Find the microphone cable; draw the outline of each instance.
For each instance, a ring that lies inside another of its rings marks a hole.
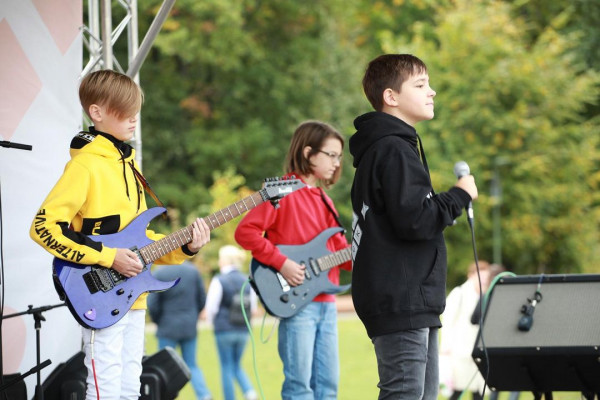
[[[467,212],[467,219],[471,234],[472,250],[477,274],[480,298],[483,296],[483,288],[481,278],[475,235],[474,220],[471,206],[469,205]],[[483,330],[483,312],[484,310],[483,301],[479,301],[479,310],[480,314],[479,318],[480,334],[479,334],[484,354],[486,365],[486,376],[484,376],[484,386],[481,395],[483,399],[485,395],[489,373],[489,362],[487,350],[484,339]],[[459,397],[460,400],[467,391],[465,388]],[[486,293],[487,294],[491,288],[491,286]]]

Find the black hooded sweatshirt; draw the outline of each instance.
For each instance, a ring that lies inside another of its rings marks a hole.
[[[460,215],[471,199],[467,191],[454,187],[446,192],[436,194],[433,190],[425,156],[415,129],[398,118],[384,112],[370,112],[357,118],[354,122],[357,132],[350,138],[349,149],[354,158],[355,175],[351,195],[354,216],[352,249],[354,258],[352,282],[352,296],[356,311],[371,337],[412,329],[441,326],[440,316],[445,306],[445,291],[447,260],[443,230]]]

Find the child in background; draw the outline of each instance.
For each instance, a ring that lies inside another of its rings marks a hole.
[[[278,270],[291,286],[297,286],[303,283],[305,275],[305,267],[286,257],[276,246],[280,244],[293,245],[305,244],[327,228],[340,226],[339,218],[332,201],[322,190],[336,183],[340,175],[344,141],[340,133],[328,124],[317,121],[306,121],[299,125],[293,135],[285,164],[286,176],[294,175],[302,180],[307,186],[283,198],[278,209],[267,203],[260,205],[249,212],[240,223],[235,233],[235,239],[244,248],[251,251],[255,259]],[[339,371],[337,316],[334,294],[320,294],[294,316],[280,320],[278,350],[283,364],[284,380],[281,393],[282,400],[308,400],[337,399]],[[327,244],[328,249],[333,252],[349,246],[343,233],[332,235]],[[339,267],[329,270],[329,279],[335,284],[339,284]],[[350,271],[352,263],[348,262],[339,266]]]

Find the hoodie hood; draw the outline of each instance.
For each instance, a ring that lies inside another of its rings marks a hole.
[[[89,132],[81,130],[72,140],[70,146],[70,154],[72,159],[78,156],[99,156],[113,161],[122,165],[122,173],[127,197],[131,199],[128,175],[128,168],[135,186],[137,197],[138,210],[141,205],[140,184],[146,189],[147,183],[141,174],[137,170],[134,163],[135,151],[130,145],[113,137],[112,135],[96,130],[93,126],[89,126]],[[150,190],[151,195],[156,200],[158,204],[161,204],[154,192]]]
[[[354,125],[357,131],[349,140],[349,150],[354,158],[352,166],[357,167],[363,155],[372,144],[381,139],[388,136],[399,136],[417,146],[417,134],[415,129],[400,119],[387,113],[381,112],[370,112],[355,118]]]
[[[133,148],[128,144],[115,138],[111,135],[97,130],[91,125],[88,131],[80,131],[72,140],[70,146],[70,154],[72,158],[81,153],[85,153],[97,155],[108,158],[113,158],[118,161],[128,161],[134,158],[135,152]]]

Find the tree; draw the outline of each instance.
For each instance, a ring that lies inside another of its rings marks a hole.
[[[203,1],[179,0],[174,7],[171,16],[157,39],[149,61],[141,72],[147,99],[143,112],[144,156],[151,161],[145,163],[144,169],[159,193],[168,192],[177,194],[170,199],[186,212],[191,205],[174,186],[185,188],[194,184],[205,188],[211,185],[214,171],[224,171],[231,167],[236,174],[243,174],[249,187],[259,187],[265,177],[281,175],[283,160],[295,127],[304,119],[319,119],[327,121],[342,130],[349,125],[356,110],[356,99],[361,99],[359,71],[355,64],[361,59],[353,42],[353,9],[342,0],[297,2],[222,0]],[[156,11],[156,0],[142,13],[150,19]]]
[[[598,215],[597,197],[589,189],[597,186],[598,139],[596,133],[599,121],[582,117],[585,105],[598,98],[600,81],[598,75],[576,61],[570,36],[560,36],[551,28],[546,29],[530,47],[522,37],[526,22],[512,17],[509,3],[457,0],[439,14],[434,26],[419,25],[413,40],[407,46],[391,39],[386,45],[387,51],[400,50],[420,54],[428,64],[432,85],[437,91],[435,120],[423,124],[425,147],[434,155],[430,161],[437,186],[451,186],[454,180],[451,174],[438,171],[452,171],[452,163],[460,159],[468,160],[480,189],[480,198],[476,205],[476,234],[481,258],[490,259],[493,246],[492,209],[495,205],[489,189],[494,170],[499,170],[502,178],[503,200],[500,206],[502,217],[502,251],[504,263],[517,273],[553,273],[582,272],[595,261],[598,224],[590,215]],[[450,265],[465,266],[473,259],[466,225],[447,229],[447,238],[450,245]],[[451,282],[459,279],[450,267]]]

